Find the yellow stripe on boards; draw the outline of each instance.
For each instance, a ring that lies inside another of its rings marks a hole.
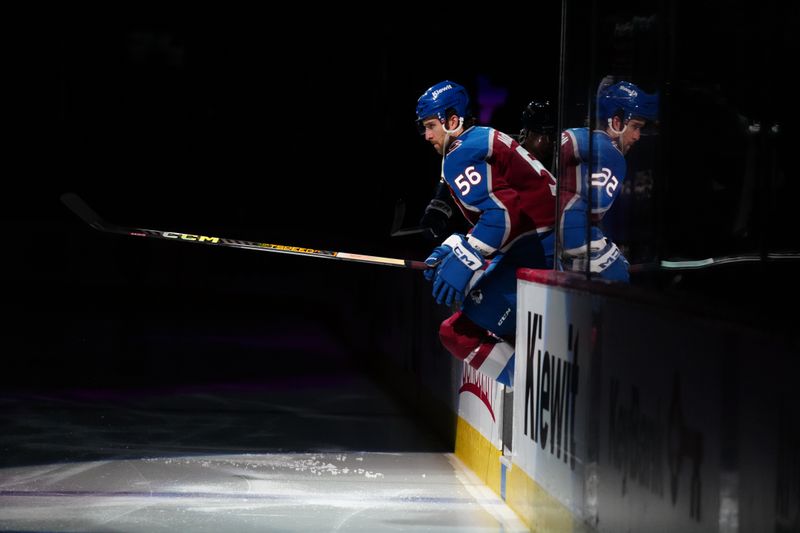
[[[515,465],[506,473],[506,502],[521,518],[526,525],[534,532],[574,533],[592,530],[573,518],[569,510],[547,492],[544,488],[531,478],[519,467]]]
[[[517,513],[528,528],[535,532],[572,533],[593,531],[592,529],[573,517],[569,510],[532,479],[516,464],[506,471],[506,503]],[[501,466],[500,462],[501,452],[486,438],[459,415],[457,423],[455,455],[477,475],[487,486],[500,496]]]
[[[455,455],[463,462],[490,488],[500,496],[500,451],[476,429],[471,426],[466,420],[459,416],[457,424]]]

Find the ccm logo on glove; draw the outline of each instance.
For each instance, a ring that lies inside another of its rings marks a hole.
[[[435,274],[431,275],[427,270],[424,277],[433,281],[433,295],[437,303],[451,305],[454,301],[463,302],[467,288],[473,286],[483,273],[480,269],[483,265],[482,255],[470,245],[465,236],[460,234],[453,234],[444,241],[431,255],[426,262],[430,266],[436,266]]]
[[[479,259],[473,254],[459,246],[456,246],[452,252],[459,258],[459,260],[471,269],[474,270],[482,264],[482,260]]]

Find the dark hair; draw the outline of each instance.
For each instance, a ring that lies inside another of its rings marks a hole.
[[[468,107],[465,114],[462,118],[463,118],[463,129],[465,130],[475,125],[477,121],[472,115],[470,110]],[[454,108],[446,108],[446,116],[448,119],[452,116],[458,114]]]

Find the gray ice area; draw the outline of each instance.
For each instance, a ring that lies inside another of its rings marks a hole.
[[[3,468],[0,472],[0,530],[70,532],[246,532],[283,531],[287,532],[338,531],[374,532],[379,531],[492,532],[527,531],[524,526],[506,504],[479,481],[452,454],[430,453],[339,452],[335,453],[253,454],[157,457],[74,462]]]

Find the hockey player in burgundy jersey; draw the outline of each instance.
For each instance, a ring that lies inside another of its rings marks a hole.
[[[598,224],[618,195],[626,175],[625,155],[640,138],[640,132],[647,120],[657,119],[658,103],[657,95],[649,95],[630,82],[623,81],[599,89],[597,106],[597,129],[592,132],[592,149],[591,182],[589,186],[589,128],[568,129],[562,133],[560,154],[561,206],[560,234],[562,239],[562,265],[565,270],[584,272],[587,268],[586,222],[587,216],[587,202],[591,201],[591,248],[588,266],[592,276],[613,281],[629,281],[628,262],[616,245],[604,235]]]
[[[443,156],[442,176],[456,204],[473,227],[467,235],[453,234],[431,253],[426,262],[431,268],[425,272],[426,278],[433,282],[433,294],[438,303],[458,305],[461,309],[440,325],[440,337],[444,345],[453,355],[502,383],[511,384],[513,376],[514,344],[516,321],[516,268],[553,268],[553,235],[556,182],[546,168],[509,135],[490,128],[470,125],[469,101],[465,88],[451,81],[443,81],[429,88],[417,101],[417,121],[424,138]]]
[[[530,101],[523,110],[521,116],[521,123],[522,127],[519,134],[513,137],[533,156],[549,169],[552,162],[555,127],[555,115],[550,98],[539,97]],[[426,208],[418,226],[428,229],[423,235],[432,240],[442,238],[455,209],[454,202],[447,185],[442,178],[437,184],[433,197]]]
[[[555,112],[550,99],[545,97],[537,97],[528,103],[522,113],[521,119],[522,127],[517,139],[526,150],[544,164],[550,170],[552,161],[556,124]]]

